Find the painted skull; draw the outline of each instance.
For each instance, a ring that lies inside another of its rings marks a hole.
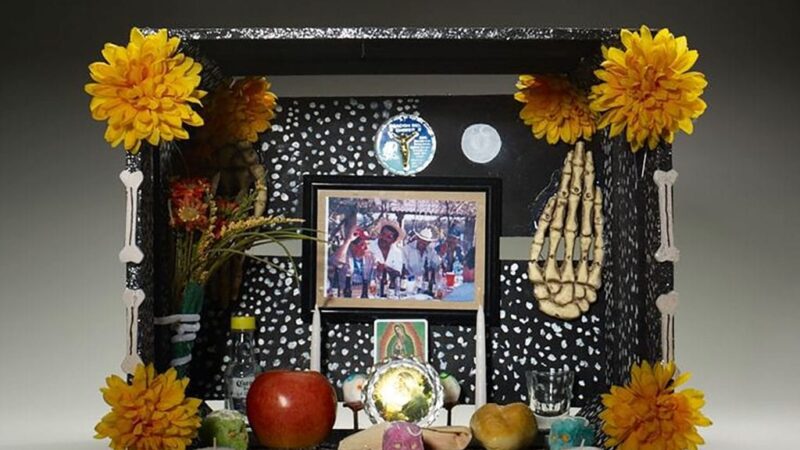
[[[422,429],[418,426],[414,424],[406,422],[392,422],[387,428],[383,436],[383,441],[382,450],[424,450],[422,436]]]
[[[444,372],[440,372],[440,380],[443,386],[444,398],[444,403],[445,407],[451,407],[457,404],[461,394],[461,387],[459,381],[454,377],[448,373]]]
[[[366,375],[355,373],[349,375],[345,380],[342,387],[343,397],[343,402],[352,408],[359,409],[363,407],[362,392],[367,380]]]

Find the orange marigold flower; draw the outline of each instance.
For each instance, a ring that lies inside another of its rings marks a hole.
[[[699,411],[705,404],[703,392],[693,389],[686,389],[676,393],[675,388],[686,382],[691,375],[687,373],[675,378],[676,367],[673,362],[650,365],[647,361],[640,365],[633,365],[631,371],[631,382],[624,387],[612,386],[610,394],[603,394],[602,399],[605,409],[600,415],[603,431],[609,438],[605,446],[626,450],[656,449],[663,450],[696,450],[704,441],[697,431],[697,426],[710,426],[712,422]]]
[[[201,403],[200,399],[185,397],[185,390],[189,382],[188,378],[178,379],[176,370],[172,367],[165,374],[156,375],[154,367],[150,364],[137,366],[131,385],[127,383],[121,378],[114,374],[106,379],[107,386],[101,389],[105,401],[112,408],[95,427],[97,439],[110,438],[111,442],[109,446],[115,450],[183,450],[193,441],[201,422],[197,409]]]
[[[94,83],[87,83],[84,90],[93,97],[89,105],[93,119],[108,122],[105,138],[114,148],[123,142],[125,151],[137,153],[143,140],[157,146],[161,140],[187,139],[189,135],[182,125],[201,126],[204,120],[191,108],[191,102],[200,105],[205,92],[198,89],[202,67],[199,63],[177,51],[180,40],[176,37],[168,38],[166,30],[160,30],[154,34],[145,36],[136,28],[132,28],[128,45],[123,47],[107,43],[102,52],[105,62],[96,62],[89,65],[90,75]]]
[[[514,96],[516,100],[526,104],[518,115],[527,125],[531,126],[534,136],[539,139],[545,138],[549,144],[556,144],[559,140],[572,145],[579,139],[589,140],[595,131],[595,123],[593,115],[589,108],[587,99],[565,76],[557,75],[521,75],[516,86],[519,90]]]
[[[646,145],[654,150],[661,139],[672,144],[676,132],[681,129],[688,134],[693,133],[693,120],[701,116],[706,108],[706,103],[700,98],[707,84],[705,77],[701,72],[690,71],[700,54],[695,50],[689,50],[686,37],[676,37],[666,29],[662,29],[653,37],[649,28],[643,25],[639,32],[621,31],[621,39],[624,49],[602,47],[602,52],[605,59],[595,74],[602,82],[592,87],[590,108],[601,115],[598,128],[611,127],[610,135],[614,137],[625,131],[626,138],[634,152]]]
[[[222,85],[212,93],[208,106],[204,113],[207,124],[201,131],[201,140],[211,141],[215,146],[244,142],[255,143],[258,139],[258,135],[271,127],[270,120],[274,118],[277,99],[276,95],[269,91],[271,85],[264,77],[245,77]]]

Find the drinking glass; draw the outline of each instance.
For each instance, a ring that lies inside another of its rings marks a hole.
[[[531,409],[539,416],[548,417],[560,416],[568,413],[572,396],[572,389],[574,378],[574,372],[565,367],[560,369],[535,370],[526,372],[527,383]]]

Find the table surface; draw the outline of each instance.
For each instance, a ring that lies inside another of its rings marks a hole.
[[[330,450],[338,448],[338,442],[357,431],[354,427],[354,412],[340,403],[333,431],[327,440],[317,448],[321,450]],[[451,424],[455,426],[469,426],[469,421],[476,406],[472,404],[464,404],[455,406],[451,413]],[[546,449],[547,431],[539,430],[532,450]],[[358,419],[359,431],[368,428],[373,425],[363,410],[358,412]],[[442,409],[436,420],[432,426],[447,426],[447,412]],[[251,434],[251,449],[263,449],[267,448],[257,444],[257,439]],[[222,402],[213,401],[208,404],[213,409],[218,409],[222,407]],[[571,413],[576,414],[579,408],[571,408]]]
[[[338,448],[338,444],[340,441],[353,434],[354,430],[333,430],[331,434],[325,442],[316,447],[316,450],[334,450]],[[548,448],[546,443],[547,439],[547,432],[541,432],[537,434],[533,447],[530,447],[530,450],[543,450]],[[250,444],[249,449],[258,449],[260,450],[268,448],[257,444],[257,439],[251,432],[250,439]],[[474,450],[483,449],[479,446],[471,446],[467,449]]]
[[[475,296],[474,291],[475,293],[474,283],[470,282],[465,282],[455,287],[452,291],[445,295],[444,299],[450,301],[469,301],[473,300]]]

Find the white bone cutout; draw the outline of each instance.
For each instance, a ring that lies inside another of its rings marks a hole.
[[[137,235],[136,224],[138,209],[139,189],[143,180],[143,173],[137,170],[132,172],[124,170],[120,173],[119,177],[125,187],[127,200],[126,202],[125,245],[119,254],[119,258],[122,263],[141,263],[144,257],[143,253],[137,245]]]
[[[661,241],[659,247],[654,254],[655,258],[658,262],[663,262],[667,261],[676,262],[679,260],[680,253],[679,249],[675,246],[674,236],[673,203],[673,186],[678,176],[678,172],[673,169],[669,171],[655,170],[653,177],[658,189],[660,218]]]
[[[122,370],[128,374],[134,374],[136,366],[143,363],[137,352],[138,344],[138,311],[145,298],[145,293],[140,289],[133,290],[126,288],[123,294],[123,303],[125,307],[126,329],[126,354],[121,365]]]
[[[661,337],[662,359],[665,362],[675,361],[674,319],[678,307],[679,299],[679,294],[674,290],[666,294],[659,296],[656,301],[656,305],[661,314]]]

